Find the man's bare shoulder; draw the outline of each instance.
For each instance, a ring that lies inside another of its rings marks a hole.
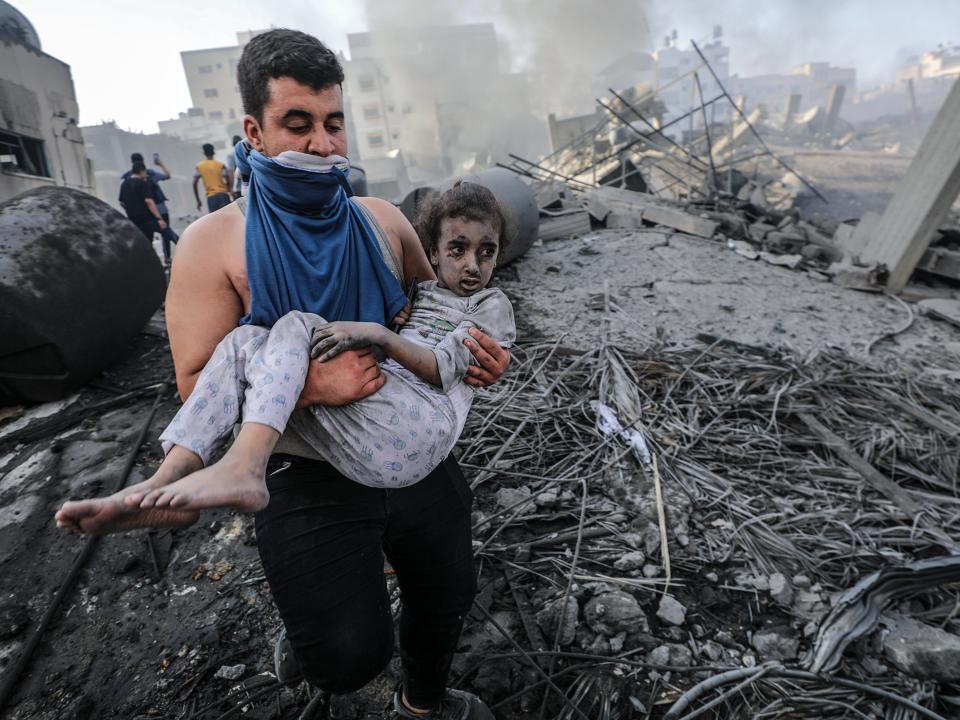
[[[245,227],[245,219],[243,214],[234,202],[227,206],[194,221],[184,230],[177,247],[177,253],[186,253],[195,258],[212,258],[226,252],[235,251],[238,246],[242,247]]]
[[[406,228],[410,226],[410,223],[400,210],[390,202],[376,197],[362,197],[356,196],[354,199],[368,209],[374,216],[385,230],[395,232],[399,234]]]

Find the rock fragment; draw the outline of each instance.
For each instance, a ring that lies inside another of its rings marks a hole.
[[[932,679],[945,683],[957,682],[960,678],[960,636],[948,632],[906,617],[895,618],[893,626],[883,639],[884,654],[890,662],[906,674],[923,679]]]
[[[599,594],[590,600],[585,607],[584,614],[587,623],[591,629],[608,637],[612,637],[624,631],[629,633],[640,632],[647,632],[649,629],[646,617],[633,595],[618,590]]]
[[[662,595],[657,612],[657,617],[662,621],[670,625],[679,626],[685,622],[686,607],[669,595]]]

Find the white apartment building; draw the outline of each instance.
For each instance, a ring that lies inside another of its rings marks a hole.
[[[27,18],[9,3],[0,0],[0,202],[29,189],[46,186],[64,186],[94,192],[93,172],[85,152],[83,138],[77,123],[79,111],[69,65],[43,52],[38,34]]]
[[[191,107],[176,118],[159,121],[160,132],[200,145],[209,142],[219,151],[228,151],[231,138],[235,135],[242,135],[243,106],[239,88],[237,84],[237,67],[243,48],[250,39],[263,31],[237,31],[237,45],[233,46],[182,51],[181,59],[191,98]]]

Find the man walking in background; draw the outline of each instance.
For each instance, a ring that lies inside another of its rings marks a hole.
[[[202,146],[205,159],[196,165],[193,183],[193,188],[198,210],[202,209],[202,205],[198,191],[198,182],[202,179],[206,192],[208,211],[212,213],[226,206],[233,200],[233,196],[228,187],[229,178],[226,166],[214,158],[214,145],[207,143]]]
[[[166,204],[167,199],[158,183],[170,179],[171,173],[162,161],[157,153],[153,155],[154,163],[161,169],[146,168],[146,180],[150,193],[165,224],[169,227],[170,223],[169,211]],[[176,237],[176,233],[171,228],[169,232],[161,233],[162,241],[162,248],[165,264],[169,266],[171,259],[171,237]],[[131,158],[131,165],[138,163],[145,165],[143,155],[139,153],[132,153]],[[125,172],[120,178],[125,181],[135,174],[132,169]],[[172,242],[176,242],[175,238]]]
[[[153,195],[153,191],[148,178],[147,169],[142,161],[135,161],[129,174],[120,187],[119,200],[129,219],[138,227],[148,240],[152,242],[154,233],[160,233],[164,243],[165,255],[170,243],[176,243],[179,237],[169,226],[161,214]],[[169,266],[169,256],[164,260]]]

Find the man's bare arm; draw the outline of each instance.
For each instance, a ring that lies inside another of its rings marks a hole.
[[[243,313],[243,305],[226,272],[224,258],[227,250],[222,239],[227,232],[223,221],[212,223],[205,218],[190,225],[181,236],[173,261],[165,308],[169,339],[176,373],[178,389],[183,400],[190,395],[200,373],[219,342],[236,327]]]
[[[195,175],[193,179],[193,190],[195,197],[197,205],[197,209],[200,210],[201,208],[201,202],[198,190],[198,183],[201,178],[199,175]]]

